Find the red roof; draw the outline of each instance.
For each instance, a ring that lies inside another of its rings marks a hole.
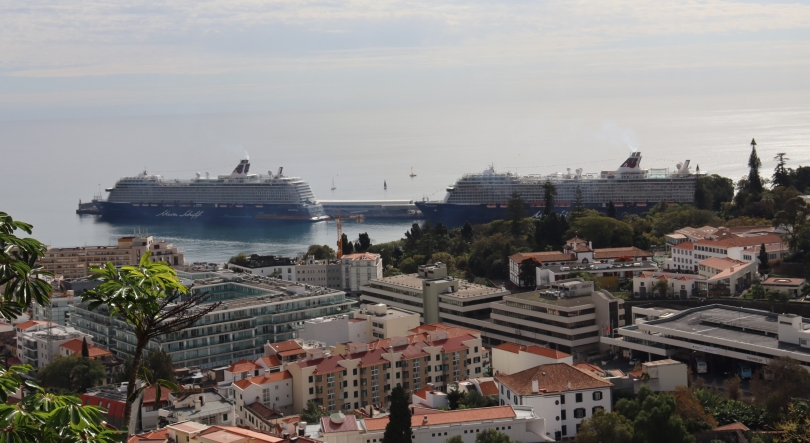
[[[491,407],[449,411],[441,413],[422,415],[413,415],[411,425],[413,428],[420,427],[424,425],[442,425],[475,421],[491,420],[517,417],[511,406],[498,406]],[[366,430],[375,431],[384,430],[389,420],[388,416],[379,418],[369,418],[365,419]],[[423,422],[425,417],[427,417],[427,423]]]
[[[30,320],[25,322],[17,324],[15,327],[24,330],[26,330],[34,326],[39,325],[49,324],[56,325],[56,323],[49,322],[45,321],[38,321]]]
[[[350,414],[345,416],[342,423],[336,423],[331,420],[331,416],[327,416],[321,417],[321,426],[324,433],[346,432],[359,430],[356,420],[355,416]]]
[[[354,260],[376,260],[381,256],[378,254],[366,252],[357,253],[346,254],[341,257],[344,259],[348,258]]]
[[[693,242],[689,241],[685,241],[674,246],[672,247],[678,249],[690,250],[694,250],[694,248],[695,244]]]
[[[493,348],[517,354],[521,351],[550,358],[559,360],[564,358],[571,357],[571,355],[566,353],[548,348],[535,345],[526,346],[508,342],[505,342]]]
[[[430,386],[426,386],[412,394],[424,400],[428,399],[426,394],[429,392],[433,392],[433,388]]]
[[[82,348],[83,340],[77,339],[71,339],[59,346],[71,351],[71,355],[74,354],[81,354]],[[111,352],[92,344],[88,344],[88,352],[90,358],[102,357],[103,356],[112,355]]]
[[[278,352],[278,355],[282,357],[288,357],[298,355],[306,354],[306,351],[302,349],[297,349],[299,350],[291,350]]]
[[[281,365],[281,363],[279,359],[275,356],[265,356],[260,359],[260,360],[265,363],[268,367],[276,367]]]
[[[710,267],[714,269],[722,270],[741,265],[747,265],[751,262],[745,262],[726,257],[721,258],[715,257],[710,257],[710,258],[700,261],[699,265]]]
[[[604,259],[617,258],[622,256],[637,257],[652,257],[651,253],[636,247],[620,247],[616,248],[603,248],[594,250],[594,259]]]
[[[738,431],[736,430],[746,432],[750,430],[744,424],[737,422],[729,424],[725,425],[714,428],[713,431]]]
[[[145,405],[149,404],[150,405],[155,403],[156,397],[156,387],[149,387],[144,390],[143,404]],[[161,396],[160,403],[166,403],[169,399],[169,395],[172,391],[170,389],[161,387]]]
[[[722,248],[751,246],[764,244],[777,243],[782,243],[783,241],[780,235],[770,234],[768,235],[759,235],[747,237],[733,237],[715,241],[703,239],[697,242],[698,245],[712,247],[722,247]]]
[[[164,428],[159,430],[131,436],[127,441],[129,443],[142,443],[161,442],[165,442],[168,437],[168,429]]]
[[[483,381],[478,383],[481,391],[481,394],[485,396],[498,395],[498,389],[497,384],[493,381]]]
[[[280,372],[270,373],[253,377],[251,377],[236,381],[234,384],[243,390],[252,384],[259,385],[270,383],[275,383],[287,379],[292,379],[292,374],[286,370]]]
[[[229,366],[227,370],[232,373],[237,374],[247,372],[251,372],[256,370],[263,369],[261,367],[254,363],[245,359],[243,359]]]
[[[295,350],[299,350],[304,349],[294,340],[290,340],[282,342],[275,343],[269,344],[277,353],[287,351]]]
[[[517,263],[519,263],[529,258],[534,259],[542,263],[545,262],[554,262],[575,261],[576,257],[575,254],[556,251],[545,251],[541,252],[536,252],[516,253],[509,257],[510,261]]]
[[[553,363],[541,365],[509,375],[501,374],[494,376],[500,383],[519,395],[532,395],[532,381],[537,380],[539,384],[540,394],[584,389],[605,388],[613,385],[593,374],[564,363]]]

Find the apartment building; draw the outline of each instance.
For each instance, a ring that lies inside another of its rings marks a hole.
[[[343,286],[340,288],[349,293],[355,294],[360,292],[362,286],[366,285],[372,280],[383,278],[383,267],[381,255],[367,252],[356,253],[343,255],[341,259],[341,274]]]
[[[321,342],[330,345],[336,343],[359,342],[366,342],[376,339],[407,335],[409,330],[420,325],[419,314],[383,304],[363,304],[358,311],[354,313],[354,318],[348,318],[349,315],[308,320],[299,335],[303,340]]]
[[[171,355],[175,365],[208,369],[226,366],[241,359],[256,360],[263,356],[263,345],[294,339],[307,319],[351,312],[352,300],[342,291],[248,274],[238,274],[231,271],[193,273],[177,272],[181,277],[190,280],[192,293],[205,293],[210,295],[208,303],[221,302],[220,306],[186,330],[152,339],[149,350],[162,349]],[[92,336],[122,357],[132,355],[135,345],[135,339],[129,328],[118,319],[109,317],[106,307],[101,306],[90,312],[85,302],[74,306],[70,321],[74,328]]]
[[[708,294],[708,296],[718,296],[737,295],[752,285],[753,281],[757,274],[757,262],[747,262],[727,257],[719,258],[712,257],[698,262],[698,274],[706,279],[705,283],[698,280],[698,289],[703,294]]]
[[[384,304],[401,309],[418,313],[423,323],[445,323],[465,327],[470,325],[469,320],[488,320],[491,311],[490,302],[498,301],[511,292],[504,289],[487,287],[448,277],[446,265],[441,263],[420,266],[417,274],[400,275],[373,280],[361,288],[360,301],[376,304]],[[476,323],[473,327],[479,327]]]
[[[694,257],[698,260],[704,260],[710,258],[729,258],[737,260],[743,260],[744,251],[749,260],[745,260],[758,263],[758,258],[750,252],[750,248],[764,244],[778,247],[783,248],[784,243],[780,235],[773,234],[766,234],[762,235],[755,235],[743,237],[731,237],[720,240],[701,240],[695,243],[694,248]]]
[[[697,274],[684,274],[669,272],[645,272],[633,278],[633,292],[635,297],[661,297],[660,289],[656,288],[656,284],[660,281],[665,281],[667,285],[666,296],[674,296],[682,298],[705,295],[706,282],[706,278]]]
[[[306,359],[291,363],[286,368],[293,375],[295,411],[300,412],[311,399],[331,411],[350,410],[369,405],[388,406],[390,399],[390,390],[399,384],[408,392],[415,392],[431,382],[437,390],[446,390],[447,385],[482,373],[482,357],[483,349],[479,332],[456,327],[425,332],[417,332],[405,337],[396,337],[365,343],[351,343],[334,347],[331,352],[309,350]]]
[[[685,241],[674,245],[670,248],[671,256],[666,259],[664,265],[664,270],[671,272],[697,273],[699,259],[696,258],[694,253],[695,243],[690,241]]]
[[[293,382],[291,373],[285,370],[280,372],[268,373],[239,380],[233,384],[236,419],[235,425],[246,425],[269,431],[275,426],[271,419],[293,414]]]
[[[76,303],[81,302],[81,296],[75,296],[72,290],[66,291],[54,291],[51,295],[48,305],[41,305],[38,303],[32,303],[32,320],[49,321],[64,326],[68,325],[71,308]]]
[[[119,238],[116,245],[106,246],[93,246],[58,248],[48,247],[42,258],[38,262],[44,269],[54,274],[68,278],[84,277],[90,274],[89,270],[90,266],[100,266],[105,263],[112,262],[116,267],[137,264],[144,253],[150,251],[150,260],[164,262],[174,266],[184,265],[184,253],[168,242],[154,240],[152,236],[129,236]]]
[[[644,272],[657,271],[659,266],[654,262],[650,261],[630,261],[620,262],[615,261],[608,263],[578,264],[539,266],[536,269],[536,282],[537,286],[547,286],[556,281],[566,280],[571,272],[586,273],[591,275],[605,288],[617,289],[619,281],[623,281],[627,279],[632,278]]]
[[[29,321],[14,325],[17,339],[17,356],[23,364],[28,364],[37,369],[45,366],[58,357],[68,355],[69,350],[61,346],[78,339],[80,347],[82,340],[86,339],[89,345],[93,345],[91,336],[69,326],[62,326],[51,322],[33,321]]]
[[[605,291],[593,291],[592,282],[585,282],[578,278],[557,282],[549,288],[530,292],[508,295],[501,301],[492,304],[491,320],[485,332],[493,341],[512,342],[522,345],[539,345],[574,355],[575,362],[581,360],[585,353],[599,351],[600,336],[610,335],[612,330],[625,324],[623,307],[624,301],[613,296]]]
[[[542,365],[509,375],[501,374],[494,376],[500,385],[499,400],[501,405],[518,405],[531,407],[539,417],[544,419],[550,436],[555,440],[569,439],[575,437],[582,420],[589,418],[600,409],[610,412],[612,408],[611,391],[612,384],[604,379],[593,374],[589,371],[584,371],[565,363],[555,363]]]
[[[618,262],[626,261],[639,263],[652,261],[652,253],[633,247],[603,248],[593,249],[591,242],[575,237],[566,241],[562,251],[552,251],[517,253],[509,257],[510,281],[518,287],[525,287],[527,283],[520,278],[520,266],[524,260],[531,259],[538,265],[538,271],[552,267],[558,273],[566,271],[559,268],[577,265],[587,265],[594,264],[609,265]],[[538,274],[536,285],[541,285],[540,275]],[[600,268],[599,272],[603,273],[612,271]],[[546,275],[546,280],[550,279]]]
[[[296,281],[296,260],[292,258],[269,255],[264,256],[256,254],[251,254],[245,263],[228,263],[228,269],[240,272],[245,272],[268,277],[273,276],[280,279],[290,281]]]
[[[745,237],[783,233],[783,230],[769,226],[760,226],[720,227],[704,226],[699,228],[685,227],[665,235],[665,241],[668,252],[676,245],[688,242],[695,243],[704,240],[713,240],[713,241],[736,237]]]

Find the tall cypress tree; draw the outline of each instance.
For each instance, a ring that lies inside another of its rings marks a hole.
[[[786,167],[785,168],[786,163],[789,159],[787,158],[785,153],[777,153],[774,158],[777,162],[772,178],[772,186],[776,187],[780,186],[785,187],[791,186],[790,173]]]
[[[751,143],[752,149],[748,162],[749,170],[748,183],[749,191],[757,196],[763,191],[763,187],[760,175],[759,174],[759,169],[762,165],[761,161],[758,156],[756,150],[756,143],[753,138]]]
[[[616,218],[616,208],[613,202],[609,201],[607,208],[607,216],[612,218]]]
[[[554,186],[548,179],[543,186],[544,194],[544,205],[545,203],[543,214],[544,216],[548,216],[551,212],[554,206],[555,198],[557,194],[557,190],[555,186]]]
[[[391,400],[389,420],[384,432],[383,443],[412,443],[411,433],[411,413],[408,404],[408,398],[403,388],[399,384],[391,391]]]
[[[83,340],[82,345],[81,354],[83,358],[88,358],[89,356],[89,348],[88,346],[86,337],[84,337]]]
[[[764,243],[760,247],[760,251],[758,256],[759,264],[758,271],[759,269],[760,274],[766,274],[770,273],[769,257]]]

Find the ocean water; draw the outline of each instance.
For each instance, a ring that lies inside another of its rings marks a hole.
[[[249,156],[255,174],[284,167],[285,176],[299,176],[310,182],[317,199],[441,199],[447,186],[464,173],[481,171],[491,164],[498,170],[510,170],[524,174],[543,174],[580,168],[588,172],[616,169],[632,149],[643,152],[642,168],[670,168],[687,159],[702,170],[738,179],[746,173],[751,138],[756,138],[765,176],[770,174],[776,152],[787,152],[792,166],[810,164],[810,105],[787,95],[783,97],[723,97],[634,99],[545,103],[472,104],[429,108],[364,109],[345,111],[243,113],[62,119],[0,122],[0,209],[35,225],[34,236],[52,246],[106,245],[138,230],[168,240],[186,251],[187,261],[222,261],[237,253],[296,254],[312,243],[335,245],[336,235],[334,223],[296,224],[272,224],[256,227],[206,227],[191,223],[176,225],[111,224],[73,213],[80,199],[87,201],[105,187],[112,187],[118,178],[146,170],[170,178],[192,178],[195,172],[227,175],[241,158]],[[376,243],[401,238],[413,221],[367,221],[363,224],[347,223],[343,227],[351,239],[366,231]],[[417,177],[408,177],[412,167]],[[329,190],[333,179],[337,189]]]

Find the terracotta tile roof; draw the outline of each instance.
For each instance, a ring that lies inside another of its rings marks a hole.
[[[427,425],[442,425],[456,423],[511,418],[517,417],[511,406],[497,406],[493,407],[449,411],[433,414],[427,414],[428,420]],[[388,416],[387,417],[375,418],[365,419],[366,430],[375,431],[384,430],[389,420]],[[411,417],[412,422],[411,425],[414,428],[423,426],[424,414],[416,414]]]
[[[144,390],[143,405],[149,405],[154,404],[156,399],[156,387],[149,387]],[[160,403],[164,403],[169,401],[169,395],[172,391],[170,389],[161,387],[161,396]]]
[[[253,362],[243,359],[232,364],[228,367],[227,371],[236,374],[240,374],[246,372],[251,372],[262,369],[262,368]]]
[[[359,430],[355,416],[350,414],[345,416],[342,423],[336,423],[331,420],[331,416],[327,416],[321,417],[321,426],[324,433],[330,433],[354,431]]]
[[[367,321],[367,319],[363,319],[353,318],[354,319],[349,319],[349,322],[352,323],[362,322]]]
[[[526,346],[507,342],[494,347],[494,349],[498,349],[517,354],[521,351],[559,360],[564,358],[571,357],[571,355],[566,353],[548,348],[535,345]]]
[[[715,269],[722,270],[730,268],[736,266],[749,264],[749,262],[745,262],[726,257],[721,258],[715,257],[711,257],[701,261],[698,264]]]
[[[556,262],[575,261],[576,257],[574,253],[570,253],[555,251],[544,251],[542,252],[536,252],[516,253],[509,257],[510,261],[517,263],[519,263],[528,258],[532,258],[542,263],[545,262]]]
[[[607,374],[603,369],[597,366],[587,363],[577,363],[573,366],[577,368],[584,371],[588,371],[598,376],[602,377]]]
[[[281,364],[280,360],[275,356],[265,356],[260,359],[260,360],[264,362],[268,367],[273,367],[280,366]]]
[[[306,351],[302,349],[298,349],[300,350],[291,350],[278,352],[278,355],[282,357],[287,357],[306,354]]]
[[[728,248],[731,247],[741,247],[759,245],[763,243],[767,244],[774,243],[782,243],[783,241],[780,235],[770,234],[768,235],[759,235],[747,237],[732,237],[716,241],[703,239],[698,241],[697,244],[702,246]]]
[[[270,345],[277,353],[280,352],[295,350],[302,350],[303,348],[294,340],[290,340],[282,342],[274,343],[270,344]]]
[[[594,250],[594,259],[604,259],[617,258],[623,256],[635,257],[652,256],[650,252],[634,247],[620,247],[616,248],[603,248]]]
[[[288,370],[273,373],[269,373],[257,376],[251,377],[236,381],[234,384],[243,390],[252,384],[259,385],[273,383],[292,378],[292,375]]]
[[[39,325],[41,325],[50,324],[46,321],[38,321],[30,320],[25,322],[17,324],[15,327],[24,330],[26,330],[34,326]],[[53,325],[56,325],[56,323],[49,322]]]
[[[737,422],[729,424],[725,425],[714,428],[713,431],[738,431],[736,430],[746,432],[750,430],[744,424]]]
[[[254,402],[245,406],[252,411],[258,416],[266,420],[282,417],[283,413],[276,411],[271,408],[266,406],[258,401],[254,401]]]
[[[412,394],[424,400],[428,399],[426,394],[433,391],[433,388],[429,386],[426,386],[415,392]]]
[[[686,241],[673,246],[673,248],[679,249],[690,250],[694,250],[695,243],[694,243],[690,241]]]
[[[83,340],[77,339],[71,339],[59,346],[68,350],[73,354],[81,355]],[[88,343],[88,349],[89,357],[92,358],[100,357],[109,355],[113,355],[111,352],[94,345]]]
[[[15,357],[12,357],[8,359],[8,363],[10,366],[13,365],[18,365],[22,363],[22,362],[19,358]]]
[[[206,439],[208,439],[218,443],[225,443],[233,441],[233,435],[247,437],[249,441],[256,443],[275,443],[284,441],[281,437],[277,437],[255,430],[250,430],[232,426],[213,426],[201,432],[199,435],[204,435]]]
[[[521,349],[526,347],[515,343],[506,342],[493,347],[493,349],[496,349],[518,354]]]
[[[130,436],[126,443],[141,443],[164,442],[168,439],[168,429],[164,428],[156,431]]]
[[[497,384],[493,381],[484,381],[479,383],[480,390],[482,395],[486,396],[497,395],[499,391]]]
[[[420,334],[435,331],[446,331],[450,337],[466,334],[478,337],[480,337],[480,331],[475,330],[442,323],[433,323],[431,324],[424,324],[412,329],[408,331],[411,334]]]
[[[509,375],[501,374],[494,376],[500,383],[519,395],[532,395],[532,380],[538,380],[541,393],[544,388],[548,392],[559,392],[575,390],[601,388],[613,386],[612,384],[590,373],[564,363],[553,363],[541,365]]]

